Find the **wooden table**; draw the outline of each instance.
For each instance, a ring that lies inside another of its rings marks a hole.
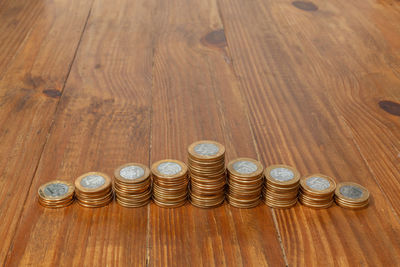
[[[201,266],[331,266],[395,266],[400,264],[400,2],[393,0],[341,0],[308,2],[283,0],[24,0],[1,0],[0,5],[0,234],[0,260],[7,266]],[[358,211],[346,210],[335,206],[325,210],[314,210],[299,205],[287,210],[273,210],[264,205],[247,211],[225,205],[205,211],[188,205],[175,209],[163,209],[152,204],[142,208],[126,209],[114,203],[105,208],[85,209],[76,204],[64,209],[54,210],[42,208],[37,202],[37,190],[40,185],[56,178],[72,181],[86,171],[100,171],[111,174],[116,167],[127,162],[151,163],[167,157],[186,161],[188,144],[201,139],[213,139],[226,145],[228,159],[243,157],[257,158],[265,165],[284,163],[297,167],[303,175],[319,172],[335,177],[337,182],[354,181],[368,187],[372,196],[369,208]]]

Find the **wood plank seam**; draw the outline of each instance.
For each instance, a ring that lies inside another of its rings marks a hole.
[[[16,56],[18,56],[20,51],[24,46],[24,45],[29,38],[33,29],[33,27],[31,27],[28,31],[23,38],[23,40],[16,50],[15,50],[14,54],[10,60],[7,63],[3,70],[0,71],[0,80],[2,79],[5,74],[6,74],[9,67],[13,62]],[[36,15],[36,19],[40,16],[38,15],[40,10],[35,13],[36,12],[32,12],[32,15]],[[32,23],[36,22],[36,20],[33,22]]]
[[[362,151],[359,144],[354,136],[354,131],[350,124],[342,114],[339,119],[343,122],[344,126],[347,130],[355,147],[360,155],[360,156],[368,168],[368,171],[384,197],[395,217],[398,222],[400,222],[400,218],[398,213],[396,212],[395,207],[392,202],[390,198],[387,194],[377,178],[377,174],[374,171],[369,162],[367,158]],[[385,125],[368,110],[360,106],[359,108],[364,110],[365,114],[370,114],[370,118],[380,127],[385,127]],[[339,114],[341,114],[340,108],[338,106],[335,101],[332,101],[333,109]],[[396,140],[396,139],[389,130],[389,134],[392,136],[392,140]],[[357,78],[355,74],[352,74],[352,77]],[[368,74],[374,73],[376,72],[365,72]],[[343,79],[341,79],[343,85],[345,83]],[[393,144],[392,143],[393,148],[396,149]],[[327,96],[331,99],[333,97]]]
[[[260,162],[261,159],[259,151],[256,140],[254,135],[254,131],[253,126],[250,120],[249,115],[248,105],[249,105],[247,98],[243,94],[243,90],[240,90],[240,94],[242,97],[244,103],[243,107],[245,112],[245,116],[251,133],[251,137],[253,142],[253,144],[257,158]],[[275,213],[273,209],[269,208],[271,212],[274,224],[275,230],[277,234],[278,241],[280,246],[283,258],[286,266],[289,266],[284,246],[279,229]],[[225,22],[223,14],[222,14],[220,5],[218,0],[216,0],[217,10],[222,24],[222,28],[225,29]],[[243,84],[242,80],[234,67],[232,63],[231,65],[232,72],[236,78],[239,82],[239,88],[243,88]],[[227,56],[231,62],[235,62],[230,51],[229,42],[226,37],[226,44]]]
[[[151,204],[147,205],[147,217],[146,238],[146,248],[145,261],[146,267],[149,266],[150,260],[150,249],[151,251],[150,242],[150,237],[151,239],[150,233],[151,223],[150,225],[151,213]],[[150,116],[149,135],[149,159],[148,166],[151,167],[152,149],[151,150],[152,144],[152,129],[153,119],[152,121],[153,115],[153,105],[150,105],[149,116]],[[153,46],[152,50],[152,58],[151,77],[150,98],[150,103],[154,102],[153,101],[154,79],[153,79],[155,64],[155,56],[156,50],[155,46]],[[153,45],[154,45],[154,36],[153,38]]]
[[[214,97],[215,103],[218,108],[218,113],[219,121],[222,122],[224,121],[224,116],[221,116],[223,113],[221,105],[218,100],[215,87],[214,84],[215,79],[211,79],[212,83],[212,90]],[[236,243],[240,243],[237,237],[238,235],[236,231],[236,227],[233,227],[234,234],[233,237]],[[209,61],[210,60],[207,61],[208,65],[208,69],[210,77],[214,76],[212,71],[211,70],[212,67]],[[233,224],[235,223],[233,219],[233,215],[231,210],[232,209],[228,208],[228,213],[231,219]],[[230,58],[228,48],[227,50],[228,45],[226,41],[226,46],[227,52],[225,56],[226,57]],[[221,132],[224,133],[225,131],[225,127],[223,127],[220,123]],[[243,266],[243,260],[242,255],[238,255],[238,256]],[[222,137],[224,141],[224,144],[226,144],[226,135],[225,133]],[[220,18],[222,26],[221,28],[224,32],[224,27],[221,16]],[[219,16],[220,16],[220,12],[217,4],[217,8]],[[239,248],[241,253],[242,253],[241,248]],[[236,78],[236,74],[234,73],[234,74]],[[231,58],[230,61],[232,62]],[[193,95],[192,98],[193,100]]]
[[[245,114],[246,119],[251,133],[251,139],[252,139],[255,152],[259,161],[261,160],[258,147],[255,138],[253,128],[253,126],[250,121],[249,116],[249,112],[247,107],[248,104],[246,100],[243,100],[243,107]],[[275,230],[277,234],[278,241],[281,248],[282,256],[286,265],[287,266],[288,266],[288,262],[286,256],[285,249],[283,245],[280,232],[278,228],[277,223],[276,216],[272,208],[268,208],[271,212],[274,223]],[[242,86],[242,82],[235,69],[232,64],[231,66],[231,70],[235,77],[239,82],[239,88],[243,87]],[[225,56],[231,61],[229,62],[233,62],[233,60],[232,56],[230,52],[229,45],[228,41],[226,39],[226,49],[227,53]],[[219,9],[218,0],[217,2],[218,12],[223,26],[222,28],[224,31],[224,24],[222,15]],[[242,99],[246,99],[243,95],[243,91],[241,89],[240,94],[242,97]],[[230,210],[229,211],[230,215],[233,216]],[[215,91],[215,89],[213,86],[213,90]],[[216,100],[218,107],[218,101]]]
[[[365,156],[362,152],[358,143],[353,136],[353,132],[351,128],[348,124],[348,123],[344,117],[341,117],[341,119],[348,130],[352,138],[352,140],[360,155],[363,160],[368,168],[370,173],[378,187],[383,194],[385,199],[393,213],[394,213],[395,217],[398,221],[400,224],[400,220],[399,215],[395,210],[392,204],[392,203],[388,197],[385,192],[376,178],[376,174],[375,173],[371,167]]]
[[[51,124],[47,133],[46,140],[43,144],[41,150],[40,155],[36,164],[35,169],[32,175],[26,195],[23,202],[23,207],[19,215],[18,222],[15,228],[8,251],[7,255],[4,260],[3,265],[5,266],[6,263],[13,248],[14,244],[15,236],[20,225],[21,219],[24,213],[26,204],[33,182],[33,180],[36,175],[39,165],[39,163],[43,157],[43,153],[50,136],[50,134],[55,124],[55,117],[59,108],[60,101],[62,96],[68,79],[74,62],[83,36],[90,16],[93,5],[94,0],[92,0],[90,8],[83,28],[73,56],[70,64],[60,93],[60,97],[58,100]],[[32,31],[33,27],[27,35],[24,41],[28,39],[29,35]],[[22,45],[19,47],[23,47]]]
[[[23,41],[16,51],[12,57],[1,72],[0,75],[0,80],[2,80],[10,65],[12,65],[12,64],[14,60],[19,54],[20,50],[22,49],[29,38],[31,34],[32,30],[33,32],[33,26],[26,35]]]

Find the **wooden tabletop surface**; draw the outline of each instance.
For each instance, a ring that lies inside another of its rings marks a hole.
[[[286,0],[1,0],[0,5],[0,158],[0,261],[6,266],[343,266],[400,266],[400,2],[395,0],[341,0],[309,2]],[[46,209],[38,205],[37,190],[41,184],[57,178],[71,181],[87,171],[101,171],[111,175],[116,167],[127,162],[138,162],[148,165],[160,159],[171,158],[186,161],[188,144],[201,139],[217,140],[226,146],[228,160],[238,157],[251,157],[260,160],[265,166],[282,163],[294,166],[303,174],[322,173],[334,177],[337,182],[352,181],[362,184],[372,193],[369,208],[357,211],[348,210],[335,206],[325,210],[315,210],[298,205],[288,210],[273,210],[262,204],[252,209],[236,209],[226,204],[215,209],[203,210],[189,205],[175,209],[163,209],[153,204],[140,208],[126,209],[115,203],[103,208],[89,209],[74,205],[64,209]]]

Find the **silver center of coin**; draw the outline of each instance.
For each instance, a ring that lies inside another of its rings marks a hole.
[[[345,197],[353,199],[358,199],[362,197],[363,195],[363,190],[357,187],[349,185],[344,185],[346,186],[343,186],[339,189],[340,193],[344,195]]]
[[[44,192],[47,196],[56,197],[62,196],[64,195],[68,192],[69,186],[65,184],[60,183],[56,183],[54,184],[50,184],[45,187]]]
[[[306,184],[311,188],[315,190],[322,191],[327,189],[330,187],[330,183],[327,179],[320,177],[312,177],[308,179],[307,178]]]
[[[83,187],[88,188],[97,188],[105,184],[105,178],[99,175],[88,175],[82,179],[80,183]]]
[[[137,179],[143,176],[145,172],[145,171],[142,167],[131,165],[133,166],[128,166],[121,169],[120,172],[120,176],[126,179],[133,180]]]
[[[270,176],[274,179],[278,181],[284,182],[292,180],[294,178],[294,174],[292,170],[286,168],[280,167],[279,168],[275,168],[270,171]]]
[[[252,162],[248,161],[238,161],[233,164],[233,169],[239,173],[242,174],[249,174],[254,173],[257,169],[257,165]]]
[[[205,156],[212,156],[218,153],[219,152],[219,148],[215,144],[209,143],[203,143],[196,145],[194,148],[194,150],[197,154]]]
[[[174,162],[164,162],[160,164],[159,164],[157,168],[157,169],[161,174],[168,175],[175,175],[182,171],[182,167],[178,164]]]

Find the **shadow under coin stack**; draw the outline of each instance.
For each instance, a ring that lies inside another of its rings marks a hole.
[[[335,191],[335,201],[340,207],[352,209],[359,209],[363,208],[367,206],[369,202],[369,191],[361,185],[351,182],[342,182],[344,183],[339,183]]]
[[[114,173],[114,189],[117,203],[125,207],[140,207],[148,204],[151,198],[152,189],[151,182],[150,173],[150,169],[144,165],[137,163],[128,163],[117,168]]]
[[[263,189],[263,200],[265,204],[272,208],[277,208],[281,209],[285,208],[289,208],[293,206],[297,203],[297,199],[299,188],[300,175],[298,171],[292,167],[285,165],[273,165],[266,168],[265,173],[265,183]]]
[[[153,199],[156,205],[166,208],[173,208],[181,206],[185,204],[187,200],[188,190],[188,170],[186,164],[180,161],[168,159],[159,161],[153,164],[151,169],[153,178]]]
[[[331,206],[333,202],[333,196],[335,191],[336,185],[335,181],[331,178],[325,175],[320,174],[316,174],[300,179],[300,186],[299,199],[300,203],[307,207],[316,208],[327,208]]]
[[[190,175],[190,202],[195,206],[201,208],[210,208],[215,207],[223,203],[225,196],[226,173],[225,164],[225,149],[223,145],[214,141],[205,140],[199,141],[192,144],[188,147],[188,164]]]
[[[56,180],[45,184],[41,186],[38,190],[38,200],[41,205],[48,208],[60,208],[65,207],[73,203],[74,197],[74,191],[75,189],[73,185],[67,182],[61,181]]]
[[[80,176],[75,180],[76,196],[77,200],[80,205],[85,207],[92,208],[102,207],[108,205],[112,201],[113,197],[113,192],[111,183],[111,179],[105,174],[98,172],[90,172]]]
[[[227,185],[228,183],[227,198],[229,204],[235,207],[240,208],[252,208],[256,206],[260,203],[261,199],[261,193],[264,181],[263,180],[263,173],[264,169],[261,163],[255,160],[248,158],[240,158],[230,161],[227,167],[228,172]]]

